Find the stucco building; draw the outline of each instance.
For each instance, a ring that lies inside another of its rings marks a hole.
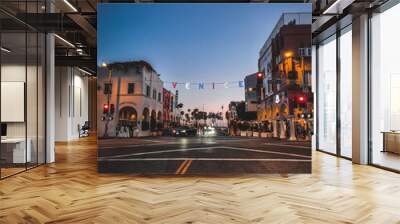
[[[98,125],[98,137],[125,137],[146,136],[150,135],[150,132],[162,127],[163,115],[163,82],[158,74],[150,64],[144,61],[129,61],[125,62],[116,62],[99,68],[98,79],[98,114],[100,123]]]

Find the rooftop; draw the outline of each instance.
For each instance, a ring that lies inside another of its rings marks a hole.
[[[157,73],[151,64],[146,61],[142,60],[138,60],[140,61],[131,61],[115,62],[108,64],[107,67],[109,67],[113,69],[126,70],[126,69],[134,67],[134,68],[139,67],[145,67],[150,71],[154,71],[152,72]]]
[[[311,25],[312,21],[312,13],[301,12],[298,12],[294,13],[283,13],[279,19],[271,33],[261,49],[259,53],[261,57],[262,56],[270,45],[271,41],[277,34],[280,30],[282,26],[287,25]]]

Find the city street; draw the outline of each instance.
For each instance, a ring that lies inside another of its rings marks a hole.
[[[234,174],[236,175],[245,174],[288,173],[311,173],[311,152],[309,142],[283,142],[276,140],[257,138],[235,137],[150,137],[149,138],[129,139],[116,139],[102,140],[99,145],[98,164],[98,171],[106,173],[128,173],[146,175],[218,175]]]

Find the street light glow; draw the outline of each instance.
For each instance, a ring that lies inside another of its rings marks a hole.
[[[284,54],[286,58],[287,57],[291,57],[292,56],[292,52],[289,51]]]
[[[107,65],[104,61],[101,65],[101,67],[107,67]]]

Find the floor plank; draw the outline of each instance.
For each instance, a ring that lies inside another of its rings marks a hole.
[[[213,177],[148,177],[108,174],[98,174],[96,164],[97,152],[96,139],[86,138],[80,141],[57,144],[56,153],[57,163],[40,167],[0,181],[0,223],[400,223],[400,175],[369,166],[354,165],[349,161],[318,152],[313,152],[313,173],[301,175],[268,175]]]

